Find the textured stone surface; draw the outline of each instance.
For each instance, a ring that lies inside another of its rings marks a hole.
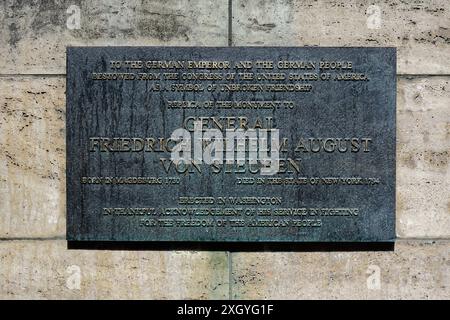
[[[15,299],[27,298],[44,299],[227,299],[229,292],[228,283],[229,279],[226,253],[215,252],[157,251],[103,251],[67,250],[65,241],[25,241],[0,241],[0,299],[10,298]]]
[[[6,0],[0,4],[0,56],[0,73],[6,74],[31,73],[43,74],[54,73],[65,73],[65,48],[69,45],[183,45],[221,46],[227,45],[228,8],[227,1],[199,0],[152,0],[148,1],[134,0],[125,1],[119,0],[106,1],[74,0],[52,1],[42,0],[24,1]],[[79,12],[79,29],[76,23]]]
[[[306,1],[284,0],[271,1],[265,0],[233,0],[233,44],[237,46],[257,45],[296,46],[396,46],[398,50],[398,72],[409,74],[450,73],[450,16],[450,10],[447,0],[417,1],[384,0],[373,2],[358,0],[343,1],[339,0],[310,0]]]
[[[227,45],[227,1],[178,0],[174,1],[85,1],[70,0],[56,1],[33,0],[27,1],[6,0],[0,3],[0,57],[0,74],[47,73],[65,73],[65,45]],[[79,251],[67,250],[65,241],[0,240],[0,298],[227,298],[229,288],[226,255],[222,253],[119,251]],[[382,12],[377,21],[377,7],[371,7],[363,0],[335,1],[233,0],[233,28],[235,45],[271,45],[398,46],[398,72],[410,74],[450,74],[449,9],[447,0],[413,1],[387,0],[374,2]],[[233,253],[233,278],[231,290],[233,298],[449,298],[449,241],[427,242],[421,240],[398,241],[394,252]],[[64,141],[65,79],[61,77],[20,77],[0,77],[0,238],[43,237],[65,237],[65,150]],[[449,169],[450,116],[449,77],[430,77],[399,78],[397,124],[397,235],[410,238],[450,237]],[[81,8],[81,29],[67,29],[68,7],[73,4]],[[377,271],[379,266],[381,278],[380,289],[368,290],[368,277]],[[78,269],[80,273],[80,289],[75,289]]]
[[[449,255],[450,245],[449,241],[432,242],[414,241],[410,242],[398,241],[394,252],[287,252],[236,253],[232,254],[232,298],[237,299],[374,299],[385,298],[389,299],[400,298],[405,299],[409,298],[426,299],[437,298],[450,299],[450,264]],[[379,286],[376,278],[379,274]]]
[[[65,82],[62,77],[6,77],[0,79],[0,143],[2,147],[0,156],[0,237],[14,238],[19,237],[65,237],[65,140],[64,135],[65,103],[64,92]],[[398,82],[397,105],[397,233],[398,237],[419,237],[434,238],[450,236],[449,174],[450,108],[450,79],[446,77],[415,77],[410,79],[400,78]]]
[[[420,77],[409,79],[400,79],[398,83],[397,108],[397,236],[402,237],[432,238],[434,237],[450,237],[450,93],[450,77]]]
[[[65,232],[65,100],[65,80],[61,78],[15,77],[13,78],[0,78],[0,146],[0,237],[43,237],[62,236]]]

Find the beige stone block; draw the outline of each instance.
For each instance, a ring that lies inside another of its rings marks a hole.
[[[413,241],[408,242],[400,240],[395,247],[395,251],[369,252],[276,252],[232,253],[232,298],[237,299],[413,299],[450,298],[450,263],[449,259],[450,241],[433,242]]]
[[[0,238],[43,237],[65,236],[65,79],[61,77],[42,78],[37,77],[0,78],[0,232]]]
[[[303,1],[289,0],[233,0],[233,44],[237,46],[250,46],[254,45],[269,46],[394,46],[398,48],[398,72],[404,74],[450,74],[450,12],[447,0],[415,1],[383,0],[372,2],[361,0],[340,1],[336,0]]]
[[[0,299],[144,299],[227,299],[229,292],[228,282],[229,278],[227,261],[227,254],[222,252],[160,251],[122,251],[68,250],[65,241],[56,240],[48,241],[0,241]]]
[[[450,234],[450,94],[450,77],[415,77],[410,79],[400,78],[398,82],[397,143],[397,236],[407,238],[449,238]]]
[[[58,74],[65,73],[65,59],[66,46],[74,45],[101,46],[122,45],[141,46],[195,46],[227,46],[228,36],[228,1],[198,0],[151,0],[147,1],[135,0],[124,1],[120,0],[103,1],[99,0],[74,0],[52,1],[40,0],[31,2],[7,0],[0,5],[0,57],[0,74]]]

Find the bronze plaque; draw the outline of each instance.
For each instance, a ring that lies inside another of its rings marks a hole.
[[[396,105],[396,52],[394,48],[246,47],[68,47],[67,52],[67,239],[78,241],[187,241],[242,242],[385,242],[395,240],[395,127]]]

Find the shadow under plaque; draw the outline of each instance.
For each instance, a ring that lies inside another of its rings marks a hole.
[[[175,251],[179,250],[196,251],[219,251],[242,252],[263,252],[267,251],[282,252],[346,252],[369,251],[394,251],[395,247],[395,242],[337,242],[333,243],[325,242],[307,242],[301,243],[279,242],[246,242],[242,243],[218,242],[147,242],[85,241],[68,241],[68,249],[85,250],[108,250],[131,251]]]

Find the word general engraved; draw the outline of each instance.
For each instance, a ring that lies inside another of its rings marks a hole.
[[[74,241],[161,241],[320,242],[387,242],[395,239],[395,167],[396,53],[394,48],[207,47],[68,47],[67,52],[67,239]]]

